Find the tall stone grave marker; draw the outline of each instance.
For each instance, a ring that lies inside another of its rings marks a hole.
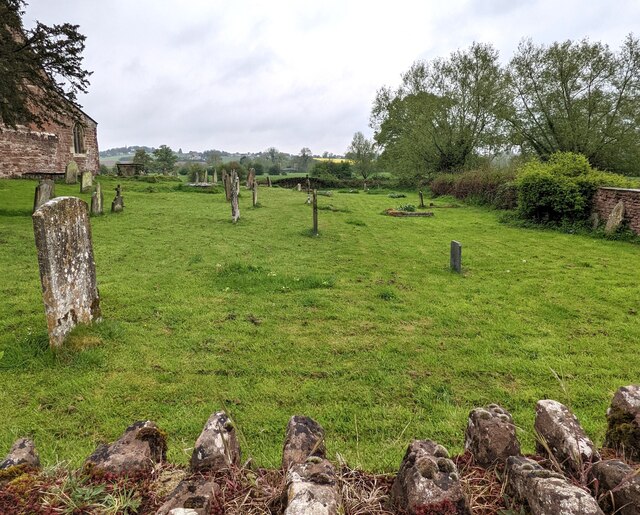
[[[104,198],[100,183],[96,183],[95,191],[93,193],[91,199],[91,214],[96,215],[103,215],[103,202]]]
[[[72,329],[79,323],[89,324],[100,319],[99,293],[97,288],[95,264],[93,252],[87,204],[80,199],[73,197],[60,197],[43,204],[32,216],[49,337],[50,346],[59,347]]]
[[[318,236],[318,218],[317,195],[317,191],[314,189],[312,193],[312,197],[313,219],[313,234],[314,236]]]
[[[258,185],[257,181],[254,180],[252,188],[252,204],[255,208],[258,203]]]
[[[74,161],[70,161],[66,167],[65,172],[65,184],[76,184],[78,176],[79,170],[77,163]]]
[[[272,182],[270,176],[267,176],[267,185],[268,187],[272,187]]]
[[[450,250],[450,266],[452,270],[458,273],[461,273],[462,269],[461,261],[462,257],[462,244],[457,241],[452,240]]]
[[[123,198],[121,194],[121,187],[118,183],[116,190],[116,196],[112,202],[111,212],[115,213],[120,212],[122,212],[124,208],[124,202]]]
[[[81,174],[81,179],[80,192],[83,193],[87,193],[91,191],[93,184],[92,179],[93,181],[93,176],[91,172],[87,171]]]
[[[213,184],[216,185],[218,184],[218,180],[217,171],[218,170],[214,169],[213,176]]]
[[[47,202],[55,196],[55,185],[54,181],[49,179],[45,179],[36,187],[35,191],[33,211],[34,212],[42,205]]]
[[[239,183],[239,179],[235,170],[232,170],[231,175],[227,178],[227,182],[231,185],[231,199],[232,221],[234,224],[239,220],[240,216],[238,197]]]

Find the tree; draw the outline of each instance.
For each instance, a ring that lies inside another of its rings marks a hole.
[[[91,73],[83,69],[82,65],[85,37],[79,33],[77,25],[67,24],[48,26],[37,21],[35,28],[27,30],[23,26],[21,18],[27,3],[23,0],[0,0],[0,123],[14,128],[19,124],[33,124],[42,128],[46,121],[61,123],[66,116],[79,120],[77,93],[86,93]]]
[[[279,168],[282,159],[282,155],[278,149],[274,147],[269,147],[265,152],[268,158],[272,165],[278,165]]]
[[[584,154],[595,167],[632,174],[640,157],[640,40],[629,34],[617,55],[601,42],[591,43],[587,39],[577,42],[568,41],[540,47],[529,40],[522,41],[508,68],[508,83],[511,96],[511,110],[504,115],[511,127],[513,140],[520,144],[524,152],[534,153],[545,161],[556,151],[566,151]]]
[[[354,162],[354,170],[363,178],[366,188],[366,181],[373,171],[374,165],[374,161],[377,155],[375,148],[375,144],[371,141],[364,137],[363,132],[356,132],[353,137],[352,141],[346,153],[346,157]]]
[[[504,124],[498,113],[506,98],[504,74],[498,63],[498,52],[490,45],[473,43],[468,50],[453,52],[448,59],[415,62],[403,76],[401,85],[394,91],[387,87],[378,91],[371,114],[371,126],[375,129],[374,139],[383,151],[382,158],[401,174],[412,176],[425,176],[431,172],[458,171],[468,167],[479,154],[497,150],[504,142]]]
[[[158,149],[154,150],[153,153],[155,160],[155,165],[160,173],[167,175],[174,172],[176,161],[177,163],[177,157],[170,147],[166,145],[161,145]]]
[[[312,162],[312,154],[310,149],[306,147],[302,148],[298,157],[299,167],[300,172],[306,172],[310,163]]]
[[[135,153],[133,159],[133,163],[142,165],[144,173],[149,173],[152,169],[154,164],[152,156],[146,152],[146,150],[140,147]]]

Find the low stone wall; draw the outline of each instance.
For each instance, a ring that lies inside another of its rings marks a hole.
[[[594,212],[601,222],[606,222],[609,218],[617,205],[621,202],[624,207],[624,215],[623,219],[627,222],[630,229],[635,233],[640,235],[640,189],[604,188],[599,188],[596,193],[593,204]]]

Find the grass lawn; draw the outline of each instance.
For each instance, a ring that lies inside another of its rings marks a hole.
[[[263,466],[279,466],[285,426],[291,414],[309,414],[325,427],[330,458],[339,453],[353,466],[378,471],[395,471],[410,438],[433,438],[456,452],[462,450],[467,416],[471,408],[495,402],[512,411],[526,451],[533,451],[534,404],[541,398],[554,398],[572,407],[595,442],[601,443],[606,427],[605,412],[615,388],[640,380],[640,246],[548,231],[519,229],[497,223],[498,213],[481,208],[436,209],[434,218],[391,218],[380,214],[383,209],[417,201],[417,194],[396,200],[383,195],[334,193],[333,197],[319,197],[320,237],[310,237],[311,213],[305,194],[278,188],[259,188],[260,208],[252,208],[250,193],[242,189],[240,222],[234,227],[224,195],[174,191],[175,184],[123,183],[126,212],[91,219],[104,323],[75,333],[69,343],[74,349],[55,354],[49,351],[30,213],[35,181],[0,181],[0,415],[0,453],[5,453],[17,436],[32,435],[46,465],[62,460],[78,466],[100,441],[112,441],[134,420],[152,418],[169,434],[169,460],[186,464],[195,440],[211,411],[225,408],[238,424],[244,454]],[[452,274],[447,267],[451,239],[462,241],[464,275]],[[101,178],[107,207],[112,199],[115,181]],[[80,187],[56,184],[57,195],[76,195]]]

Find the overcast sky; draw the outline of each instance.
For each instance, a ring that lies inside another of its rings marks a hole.
[[[617,49],[627,33],[640,30],[640,0],[468,0],[376,1],[324,0],[315,2],[299,0],[29,0],[25,22],[29,27],[35,19],[47,24],[68,22],[80,25],[80,32],[87,36],[84,65],[93,72],[89,93],[79,100],[87,113],[99,122],[98,132],[100,149],[129,145],[168,146],[190,150],[220,149],[235,152],[261,151],[271,146],[296,155],[305,146],[318,155],[324,151],[343,154],[356,130],[371,135],[368,123],[370,109],[377,90],[384,85],[397,86],[401,75],[416,59],[431,59],[468,46],[474,41],[493,43],[507,62],[521,39],[528,36],[538,43],[585,38],[602,41]]]

